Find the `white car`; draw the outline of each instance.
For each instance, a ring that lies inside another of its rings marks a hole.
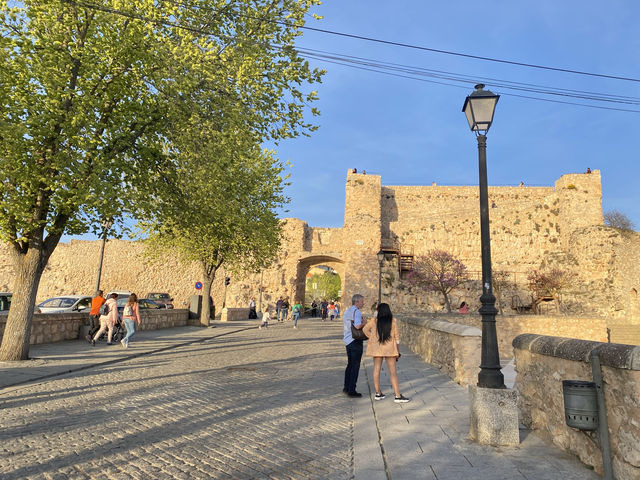
[[[80,312],[87,312],[90,310],[92,297],[84,295],[68,295],[64,296],[55,297],[48,299],[37,305],[37,313],[57,313]]]

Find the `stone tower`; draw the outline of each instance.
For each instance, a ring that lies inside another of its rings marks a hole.
[[[365,312],[373,302],[377,301],[378,264],[376,255],[380,248],[381,230],[381,177],[377,175],[356,174],[349,170],[347,175],[346,188],[345,215],[343,231],[343,252],[345,264],[345,275],[343,287],[343,303],[345,307],[351,305],[351,298],[353,294],[359,293],[365,296]]]

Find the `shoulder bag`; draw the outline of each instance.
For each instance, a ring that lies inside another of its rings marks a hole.
[[[351,325],[351,334],[353,339],[356,340],[367,340],[368,338],[365,334],[363,330],[364,329],[359,329],[354,326],[354,318],[350,319]]]

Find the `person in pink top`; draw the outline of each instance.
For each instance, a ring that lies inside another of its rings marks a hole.
[[[140,324],[139,305],[136,293],[132,293],[129,297],[128,301],[125,305],[123,311],[123,317],[127,333],[125,337],[121,341],[121,343],[124,348],[128,348],[130,339],[135,333]]]
[[[112,293],[109,298],[105,303],[108,308],[108,313],[100,316],[100,329],[96,333],[91,341],[92,345],[94,346],[97,339],[107,330],[107,345],[112,345],[111,340],[112,340],[113,328],[118,319],[117,300],[118,295],[116,293]]]
[[[373,378],[374,376],[375,400],[381,400],[386,397],[380,387],[380,376],[383,360],[385,360],[387,365],[391,382],[395,394],[394,403],[404,403],[409,402],[409,399],[403,396],[399,389],[399,384],[396,367],[397,360],[400,356],[398,348],[399,338],[396,321],[392,315],[389,305],[385,303],[379,303],[377,310],[377,318],[373,321],[369,321],[363,329],[369,340],[367,346],[366,355],[373,357],[374,367]]]

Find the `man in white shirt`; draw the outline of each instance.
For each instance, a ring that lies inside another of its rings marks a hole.
[[[364,297],[358,293],[352,296],[352,306],[343,313],[343,337],[346,348],[348,363],[345,372],[344,385],[343,392],[351,397],[362,397],[362,394],[356,391],[356,387],[363,350],[363,340],[353,339],[351,331],[351,323],[353,322],[354,327],[358,329],[362,329],[366,323],[362,318],[361,310],[364,305]]]

